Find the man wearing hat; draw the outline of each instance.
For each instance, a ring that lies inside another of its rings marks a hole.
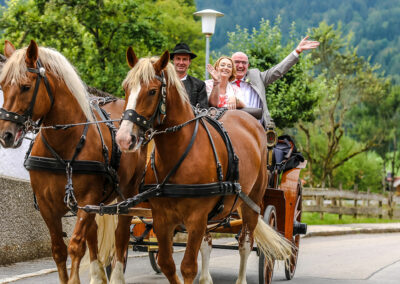
[[[198,79],[187,74],[188,69],[193,58],[198,57],[193,53],[191,52],[188,45],[184,43],[178,43],[174,48],[172,53],[170,53],[170,58],[173,62],[175,69],[177,73],[184,85],[190,100],[190,103],[194,106],[199,105],[200,108],[208,108],[208,101],[207,96],[206,87],[204,82]]]

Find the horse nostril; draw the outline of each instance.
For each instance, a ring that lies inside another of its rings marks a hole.
[[[5,132],[4,136],[3,134],[3,139],[6,143],[7,144],[12,144],[14,140],[14,135],[10,132]]]
[[[131,135],[131,142],[129,148],[129,150],[132,150],[136,143],[136,136],[135,135]]]

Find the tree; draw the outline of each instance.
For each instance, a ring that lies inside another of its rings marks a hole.
[[[318,100],[315,94],[312,90],[313,85],[306,73],[306,71],[310,63],[308,60],[309,56],[301,56],[299,62],[292,67],[290,71],[281,78],[266,88],[266,96],[268,107],[276,125],[280,128],[291,127],[299,120],[310,121],[314,119],[313,110]],[[257,68],[261,70],[266,70],[274,66],[284,59],[288,54],[294,50],[295,44],[292,39],[285,47],[281,45],[282,36],[279,27],[279,18],[274,26],[270,25],[269,21],[261,20],[259,30],[253,29],[251,35],[247,29],[242,29],[238,26],[236,32],[229,33],[229,41],[227,45],[231,53],[237,51],[242,51],[248,55],[250,64],[250,68]]]
[[[387,98],[390,82],[377,73],[377,66],[372,66],[362,58],[357,56],[356,49],[350,45],[351,35],[343,39],[340,26],[335,30],[333,25],[329,26],[323,21],[318,28],[312,28],[311,35],[314,39],[320,41],[320,48],[311,54],[312,59],[315,63],[314,68],[316,73],[315,84],[319,84],[318,95],[321,99],[317,112],[317,118],[313,124],[301,122],[297,125],[303,133],[305,143],[300,147],[309,162],[310,176],[310,184],[320,183],[332,186],[334,171],[356,156],[373,148],[380,144],[387,130],[380,122],[385,118],[381,115],[384,110],[379,110],[378,105]],[[376,106],[372,117],[363,116],[356,120],[352,120],[356,112],[361,110],[368,104]],[[358,130],[358,143],[353,143],[352,147],[345,147],[345,140],[351,138],[352,133],[354,138]],[[375,122],[377,127],[370,128]],[[367,129],[372,130],[368,134]]]
[[[121,83],[126,75],[128,69],[125,58],[127,46],[133,46],[138,56],[159,55],[166,49],[170,49],[179,41],[186,41],[190,43],[193,50],[203,50],[203,46],[200,22],[195,20],[193,16],[195,9],[193,1],[181,0],[159,0],[151,1],[129,0],[122,1],[116,0],[12,0],[7,2],[9,6],[2,8],[3,16],[0,20],[0,28],[4,31],[2,38],[13,42],[19,47],[28,44],[30,39],[34,39],[41,45],[53,47],[64,54],[77,67],[82,78],[86,83],[114,94],[122,95]],[[199,69],[198,64],[194,63],[193,70]],[[199,54],[204,58],[203,52]]]

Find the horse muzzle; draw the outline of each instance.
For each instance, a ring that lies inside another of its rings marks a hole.
[[[24,129],[24,127],[19,125],[14,125],[16,126],[10,127],[1,132],[0,133],[0,144],[5,148],[16,148],[20,147],[25,136],[26,132]]]

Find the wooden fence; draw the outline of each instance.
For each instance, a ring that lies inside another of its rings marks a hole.
[[[400,204],[400,197],[393,196],[393,193],[381,194],[366,192],[358,192],[357,187],[353,190],[332,189],[310,188],[303,188],[302,197],[303,195],[303,212],[319,212],[322,220],[324,213],[338,214],[339,219],[342,219],[342,215],[351,215],[355,218],[361,215],[366,217],[400,219],[400,207],[396,204]]]

